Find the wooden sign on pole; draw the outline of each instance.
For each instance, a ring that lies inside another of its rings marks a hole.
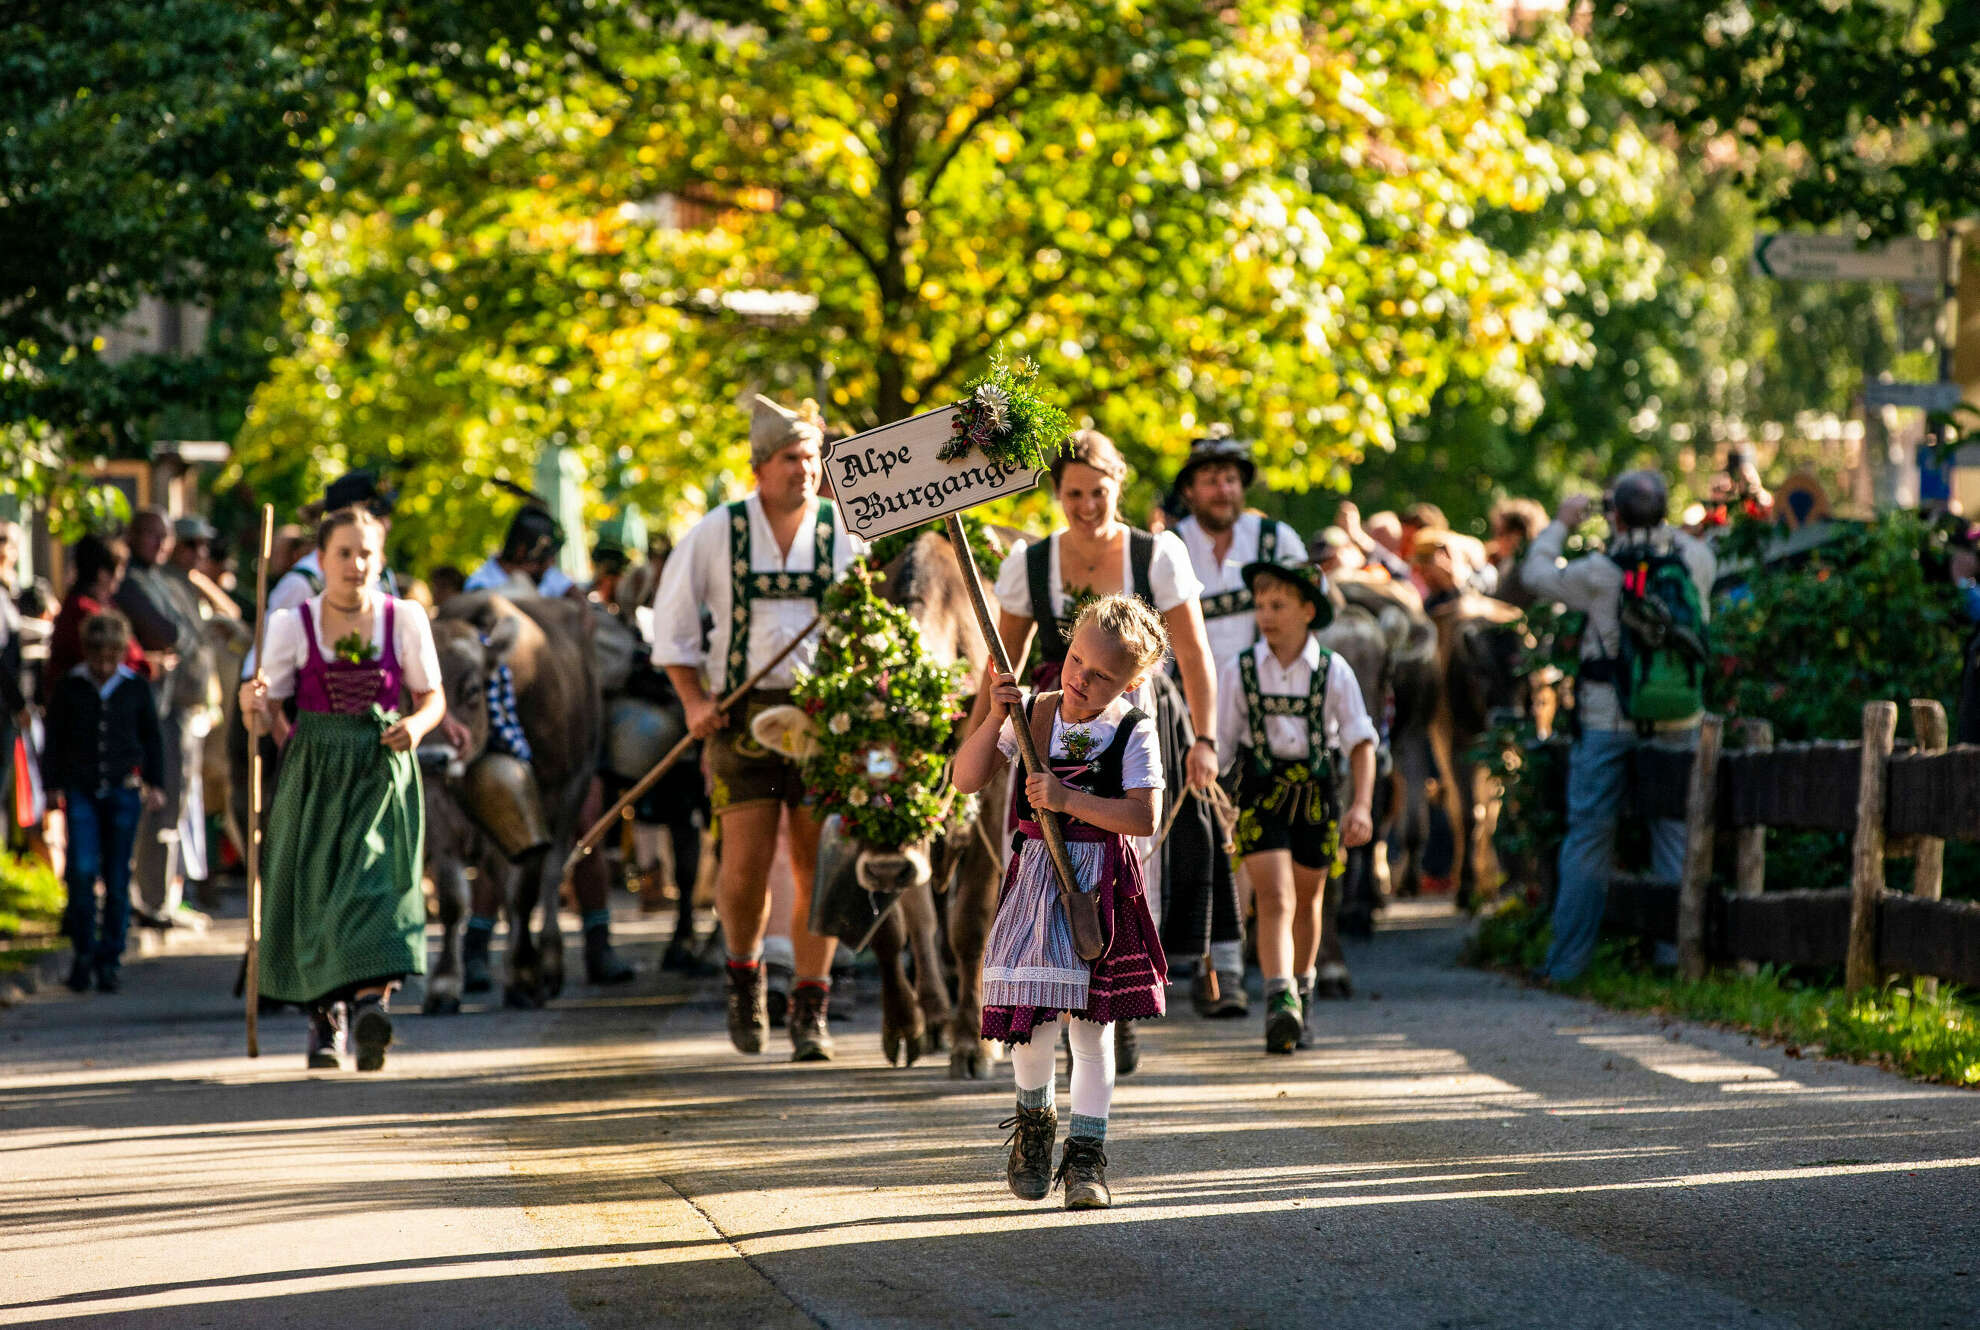
[[[845,528],[866,541],[939,520],[974,506],[1035,488],[1043,473],[990,461],[974,451],[956,460],[943,460],[939,454],[954,436],[956,407],[946,407],[858,434],[830,445],[822,465]]]
[[[1044,473],[991,460],[975,450],[948,461],[939,455],[956,435],[957,407],[946,407],[861,433],[831,445],[822,464],[844,527],[866,541],[943,519],[996,672],[1011,672],[959,514],[969,508],[1036,487]],[[1079,889],[1056,813],[1040,807],[1034,811],[1063,898]],[[1013,726],[1025,772],[1035,774],[1048,770],[1027,726],[1019,719]]]

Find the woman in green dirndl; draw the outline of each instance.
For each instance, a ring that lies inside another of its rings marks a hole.
[[[268,728],[284,749],[262,864],[266,884],[260,954],[260,995],[303,1005],[309,1014],[307,1066],[336,1069],[347,1031],[359,1071],[381,1069],[393,1029],[386,1011],[390,993],[407,974],[424,974],[423,801],[414,749],[446,712],[430,625],[422,606],[384,594],[375,585],[383,560],[383,526],[365,509],[351,507],[325,516],[317,533],[325,590],[300,606],[273,612],[267,623],[260,673],[241,688],[242,712],[257,729]],[[281,703],[293,697],[297,708],[293,727],[286,721]],[[411,711],[399,714],[401,695],[410,695]]]

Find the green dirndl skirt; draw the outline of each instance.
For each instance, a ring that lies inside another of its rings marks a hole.
[[[424,811],[421,780],[414,754],[389,751],[379,740],[393,718],[375,705],[368,712],[346,715],[303,711],[284,752],[262,860],[263,900],[259,986],[263,996],[288,1002],[313,1003],[357,982],[425,972],[425,909],[421,885]]]

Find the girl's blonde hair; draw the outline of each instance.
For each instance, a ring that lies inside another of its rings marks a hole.
[[[1068,641],[1082,626],[1091,626],[1111,638],[1134,662],[1133,675],[1138,678],[1159,664],[1169,653],[1169,638],[1161,617],[1140,598],[1113,593],[1089,603],[1078,614],[1068,634]]]

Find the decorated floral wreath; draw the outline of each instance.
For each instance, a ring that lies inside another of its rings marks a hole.
[[[924,652],[918,628],[909,613],[874,593],[870,568],[858,562],[824,595],[824,635],[811,670],[797,681],[793,700],[813,719],[813,745],[803,761],[804,779],[821,815],[840,814],[847,833],[871,847],[892,850],[928,840],[948,817],[952,806],[943,773],[948,740],[957,719],[965,666],[939,667]]]
[[[964,398],[957,406],[953,436],[938,455],[942,460],[957,460],[975,448],[984,458],[1013,469],[1042,470],[1065,451],[1073,430],[1063,411],[1043,400],[1032,387],[1040,372],[1036,363],[1026,357],[1013,364],[999,355],[993,359],[987,373],[966,385]]]

